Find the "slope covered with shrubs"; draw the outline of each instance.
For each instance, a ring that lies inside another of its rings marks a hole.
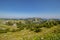
[[[5,24],[2,23],[3,21],[0,23],[0,40],[59,40],[60,38],[60,20],[52,19],[46,20],[40,19],[42,20],[38,19],[39,20],[35,19],[28,19],[30,20],[26,19],[21,19],[23,20],[8,20],[8,22],[3,23]],[[5,19],[5,21],[6,21],[6,20]]]

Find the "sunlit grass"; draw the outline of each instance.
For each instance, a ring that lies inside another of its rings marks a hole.
[[[43,32],[35,33],[35,32],[28,30],[25,29],[17,32],[7,32],[7,33],[0,34],[0,40],[60,40],[60,33],[52,33],[54,29],[57,29],[59,27],[56,26],[49,29],[46,29],[44,28],[45,30],[42,31]],[[46,31],[47,31],[47,32]],[[46,32],[46,33],[45,32]]]

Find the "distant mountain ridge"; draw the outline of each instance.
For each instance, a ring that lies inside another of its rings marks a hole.
[[[0,18],[0,20],[27,20],[31,19],[29,20],[34,19],[39,19],[48,20],[52,19],[56,20],[60,20],[59,18],[47,18],[49,19],[45,18],[43,18],[33,17],[31,18]]]

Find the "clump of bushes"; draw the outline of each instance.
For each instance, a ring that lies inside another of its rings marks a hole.
[[[9,29],[0,29],[0,33],[5,33],[9,32]]]
[[[24,28],[29,29],[32,31],[36,32],[40,32],[42,27],[50,28],[56,25],[60,24],[60,21],[52,20],[46,20],[40,23],[35,23],[37,22],[33,23],[32,21],[26,21],[26,24],[24,24],[21,22],[15,22],[17,26],[17,28],[20,28],[16,30],[15,29],[11,30],[12,32],[19,31],[23,30]],[[9,20],[6,24],[10,26],[11,26],[15,23],[13,22],[11,22]],[[8,31],[7,30],[9,31],[10,30],[8,29],[4,31]],[[3,31],[2,29],[1,31]]]
[[[5,23],[7,24],[6,25],[12,26],[14,23],[9,21]]]

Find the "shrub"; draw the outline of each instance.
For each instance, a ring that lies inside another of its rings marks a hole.
[[[6,25],[12,26],[13,24],[13,22],[9,22],[11,21],[7,22],[6,21]]]

